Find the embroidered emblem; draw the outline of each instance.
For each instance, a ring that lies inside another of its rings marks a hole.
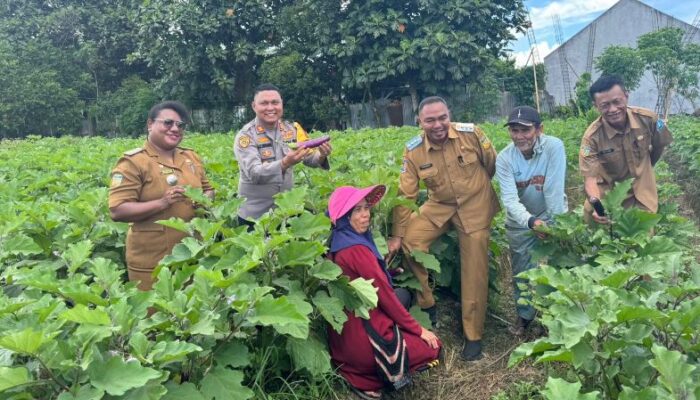
[[[275,155],[273,155],[273,151],[270,149],[263,149],[260,153],[262,158],[268,159],[266,158],[271,158]]]
[[[406,172],[407,165],[407,161],[408,162],[406,158],[404,158],[403,161],[402,166],[400,170],[400,173],[402,173]]]
[[[161,174],[171,174],[175,171],[171,170],[173,169],[165,168],[161,165],[160,164],[161,170]]]
[[[474,124],[472,123],[455,123],[455,129],[460,132],[474,132]]]
[[[261,126],[257,126],[257,128],[256,128],[258,133],[264,133],[265,131],[265,129]]]
[[[658,132],[659,130],[659,132],[664,129],[665,125],[664,121],[660,118],[657,120],[656,127]]]
[[[582,146],[581,149],[581,155],[585,157],[586,157],[590,156],[591,152],[591,150],[590,146]]]
[[[193,174],[197,172],[195,170],[195,166],[194,164],[190,159],[186,159],[186,163],[187,163],[190,169]]]
[[[641,141],[645,138],[644,137],[643,135],[640,135],[637,137],[637,141]]]
[[[262,144],[266,143],[270,143],[270,139],[268,137],[264,136],[261,136],[257,138],[257,143]]]
[[[116,173],[112,175],[111,183],[111,187],[115,187],[120,185],[123,180],[123,175],[119,173]]]
[[[423,139],[420,135],[413,138],[406,143],[407,150],[412,150],[419,146],[422,143]]]
[[[247,148],[250,144],[250,138],[247,136],[243,135],[239,137],[239,139],[238,143],[240,148]]]
[[[287,131],[282,133],[282,137],[284,141],[289,141],[293,139],[294,137],[294,133],[291,131]]]
[[[487,136],[483,135],[479,135],[479,140],[483,149],[487,150],[491,147],[491,143]]]

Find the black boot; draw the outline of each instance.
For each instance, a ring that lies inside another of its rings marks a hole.
[[[424,312],[428,314],[431,324],[433,328],[437,328],[437,309],[435,305],[432,306],[427,308],[420,309]]]
[[[481,340],[471,341],[465,338],[465,343],[462,352],[462,357],[467,361],[475,361],[483,358],[482,348],[481,344]]]

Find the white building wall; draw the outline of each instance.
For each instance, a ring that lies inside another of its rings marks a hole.
[[[544,62],[547,73],[546,78],[546,90],[554,97],[556,105],[566,104],[560,57],[563,50],[566,55],[572,98],[575,84],[581,74],[590,71],[594,82],[601,74],[595,70],[593,61],[609,46],[614,45],[636,47],[637,38],[642,35],[665,27],[678,27],[686,30],[690,29],[690,25],[636,0],[621,0],[550,54],[546,56]],[[630,96],[629,104],[654,110],[657,100],[657,89],[651,74],[647,71],[642,78],[639,86]],[[672,100],[670,112],[673,114],[681,112],[690,113],[694,111],[691,104],[688,100],[676,95]],[[700,44],[700,33],[696,33],[693,41]]]

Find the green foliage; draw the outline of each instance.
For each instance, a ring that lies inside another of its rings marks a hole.
[[[588,90],[591,85],[591,73],[585,72],[580,76],[575,85],[575,90],[576,103],[579,113],[586,113],[592,109],[592,100],[589,95]]]
[[[300,15],[300,19],[308,18],[318,26],[330,25],[337,28],[329,32],[322,27],[313,28],[318,37],[311,42],[312,53],[318,52],[334,59],[345,87],[357,89],[360,96],[371,98],[383,95],[397,88],[408,87],[410,94],[420,97],[429,94],[452,92],[461,88],[461,82],[477,80],[492,59],[501,55],[514,30],[522,30],[525,22],[525,10],[519,1],[465,3],[460,1],[426,2],[411,0],[396,0],[380,2],[367,2],[329,3],[322,0],[309,1],[307,12]]]
[[[635,90],[639,85],[642,76],[645,70],[645,63],[637,50],[628,47],[620,46],[609,46],[595,59],[595,67],[601,74],[614,75],[620,76],[623,80],[627,89],[631,91]]]
[[[344,102],[338,99],[339,84],[322,71],[318,71],[319,65],[311,60],[305,60],[299,52],[275,55],[265,60],[260,67],[259,75],[261,82],[274,82],[280,89],[284,95],[285,114],[298,121],[307,129],[319,129],[323,130],[336,128],[345,117],[346,109]]]
[[[418,132],[412,128],[332,132],[334,150],[332,171],[296,168],[297,188],[276,198],[278,208],[261,218],[251,233],[237,225],[236,166],[230,151],[230,135],[187,135],[185,145],[198,150],[218,194],[211,204],[196,189],[187,193],[206,207],[190,222],[173,219],[162,223],[190,233],[161,263],[153,291],[144,293],[125,281],[124,242],[127,225],[110,221],[107,206],[109,171],[123,151],[141,145],[141,139],[51,138],[1,142],[0,149],[0,255],[0,346],[1,350],[0,383],[3,398],[99,399],[112,397],[157,399],[242,398],[294,398],[290,391],[299,391],[311,398],[332,397],[334,377],[324,339],[327,327],[340,331],[349,311],[366,318],[377,300],[374,286],[366,280],[351,280],[341,274],[340,268],[323,257],[330,224],[323,214],[329,194],[336,186],[387,184],[387,195],[373,210],[373,232],[378,239],[391,231],[391,208],[406,201],[398,197],[396,188],[404,143]],[[665,206],[658,217],[621,209],[611,202],[620,193],[613,193],[605,199],[615,221],[612,239],[607,230],[583,226],[577,213],[566,216],[553,228],[547,252],[552,267],[535,270],[532,278],[557,288],[538,287],[534,300],[546,316],[550,336],[516,353],[588,368],[595,360],[609,366],[610,381],[623,381],[619,399],[651,392],[663,398],[690,390],[688,383],[696,379],[698,305],[696,286],[700,280],[686,254],[689,225]],[[422,261],[441,270],[436,281],[453,285],[459,272],[456,236],[447,234],[435,242],[434,258],[420,255]],[[547,133],[562,138],[566,144],[570,170],[574,170],[581,133],[587,125],[584,119],[546,122]],[[491,233],[492,273],[505,246],[500,214]],[[583,391],[607,393],[597,368],[578,379]],[[500,125],[483,125],[495,148],[502,149],[511,139]],[[696,123],[686,119],[671,121],[678,144],[697,130]],[[416,285],[409,272],[395,279],[404,286]],[[425,315],[414,309],[412,313],[426,326]],[[562,382],[547,390],[567,390]],[[576,385],[576,374],[562,377]],[[653,378],[652,388],[639,387]],[[657,236],[646,235],[652,224]]]
[[[160,100],[150,85],[137,76],[130,76],[124,80],[118,89],[105,95],[96,103],[94,114],[100,123],[99,131],[120,136],[140,136],[145,130],[148,110]]]
[[[683,43],[684,30],[678,28],[665,28],[639,36],[637,46],[640,55],[653,76],[660,96],[668,99],[674,89],[692,100],[697,99],[700,69],[700,45],[693,43]]]
[[[520,346],[511,355],[509,365],[514,365],[529,357],[539,362],[558,362],[570,371],[571,381],[550,378],[543,393],[547,399],[568,398],[629,398],[633,393],[652,392],[661,397],[688,395],[698,378],[695,366],[698,354],[697,339],[700,316],[698,297],[700,290],[696,262],[690,254],[690,240],[695,232],[687,223],[667,208],[657,215],[634,209],[623,209],[621,205],[631,187],[630,181],[618,185],[602,199],[613,223],[611,227],[592,227],[583,223],[579,212],[561,216],[547,231],[549,237],[536,248],[536,256],[547,261],[545,266],[520,274],[535,284],[532,302],[542,313],[541,320],[548,330],[548,336]]]

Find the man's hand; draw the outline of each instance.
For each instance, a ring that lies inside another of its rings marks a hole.
[[[302,161],[309,155],[313,152],[313,149],[300,148],[300,149],[293,150],[286,154],[282,160],[282,169],[283,171]]]
[[[401,249],[402,242],[402,238],[400,237],[392,237],[387,241],[388,253],[385,257],[385,262],[389,262],[393,257],[397,251]]]
[[[326,158],[332,151],[332,148],[329,141],[325,143],[321,144],[318,148],[320,155],[322,160]]]
[[[535,220],[532,225],[533,225],[532,229],[537,237],[540,239],[544,239],[548,236],[546,232],[541,231],[538,227],[544,228],[547,226],[545,222],[543,220],[539,219],[535,219]]]
[[[594,221],[595,222],[599,224],[608,225],[612,224],[611,223],[610,219],[606,216],[600,217],[594,209],[592,212],[592,217]]]

